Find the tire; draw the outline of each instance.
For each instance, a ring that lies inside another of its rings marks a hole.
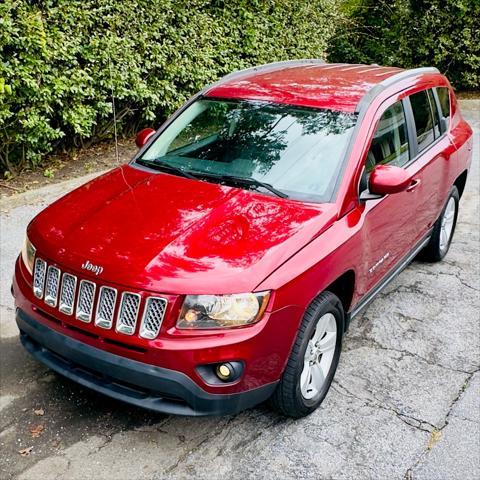
[[[430,262],[437,262],[442,260],[448,252],[455,230],[457,220],[459,203],[459,193],[457,187],[453,186],[448,196],[444,207],[439,217],[435,223],[433,228],[432,235],[429,242],[421,254],[420,259]],[[449,222],[450,215],[452,223]],[[446,227],[450,224],[450,228]]]
[[[303,417],[313,412],[323,401],[329,389],[339,362],[344,328],[344,310],[339,298],[330,292],[322,292],[311,304],[304,315],[286,366],[279,383],[270,400],[271,406],[280,413],[286,416],[297,418]],[[325,325],[325,334],[320,333]],[[334,327],[336,337],[332,337]],[[323,383],[319,383],[323,374]]]

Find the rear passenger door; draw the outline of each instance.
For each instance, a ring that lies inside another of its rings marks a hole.
[[[405,101],[407,117],[409,121],[409,131],[412,142],[412,158],[409,163],[417,172],[416,177],[418,181],[416,197],[416,213],[415,218],[416,238],[418,239],[425,235],[431,228],[441,212],[449,190],[451,186],[450,173],[454,166],[450,164],[450,157],[454,150],[447,133],[449,118],[449,109],[446,110],[444,92],[442,92],[443,98],[443,110],[436,91],[430,88],[415,93],[408,96]],[[448,88],[446,93],[448,102]]]

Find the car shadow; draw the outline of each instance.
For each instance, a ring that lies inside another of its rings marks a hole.
[[[12,469],[11,459],[19,463],[18,449],[33,445],[36,454],[21,459],[20,470],[13,471],[16,475],[43,458],[59,454],[64,449],[80,441],[84,441],[93,436],[98,436],[110,439],[117,434],[131,431],[140,432],[160,432],[176,442],[183,437],[187,448],[191,432],[199,432],[207,438],[218,428],[239,420],[250,430],[261,431],[266,425],[283,423],[289,421],[262,405],[236,415],[220,417],[183,417],[168,415],[146,410],[111,398],[84,387],[50,370],[35,360],[23,349],[18,337],[1,340],[0,367],[2,396],[11,399],[0,412],[0,429],[7,454],[0,461],[0,468]],[[42,434],[37,438],[32,438],[31,428],[42,424]],[[40,416],[35,414],[35,410],[45,412]]]

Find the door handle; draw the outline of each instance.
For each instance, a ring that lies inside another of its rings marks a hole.
[[[416,179],[412,180],[411,184],[407,187],[406,191],[409,192],[413,191],[421,184],[421,180],[419,179]]]

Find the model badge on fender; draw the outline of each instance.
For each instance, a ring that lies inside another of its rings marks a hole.
[[[92,272],[96,274],[94,275],[100,275],[103,271],[103,267],[98,265],[94,265],[89,261],[88,260],[82,264],[81,268],[85,270],[91,271]]]
[[[377,268],[379,266],[390,256],[390,253],[388,252],[381,258],[369,269],[369,273],[372,274]]]

